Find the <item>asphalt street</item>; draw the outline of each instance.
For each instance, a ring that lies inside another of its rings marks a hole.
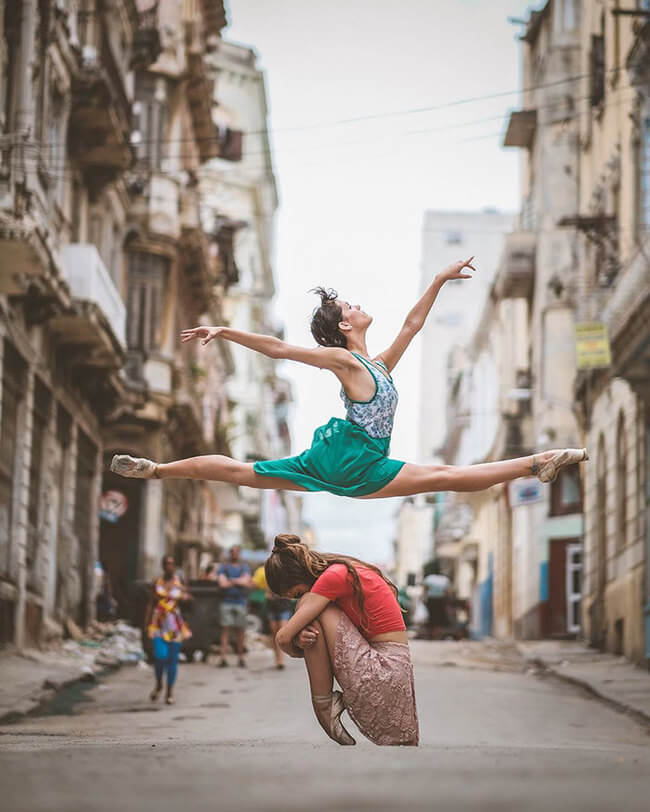
[[[265,650],[252,652],[248,669],[220,669],[211,664],[182,665],[174,707],[148,701],[152,675],[147,667],[124,668],[97,684],[81,684],[67,690],[43,713],[0,728],[0,793],[2,810],[32,812],[154,809],[158,812],[190,810],[443,810],[647,810],[650,793],[650,740],[648,730],[639,722],[604,705],[578,689],[528,670],[513,650],[501,645],[417,642],[413,645],[421,736],[420,748],[378,748],[357,734],[357,747],[342,748],[326,738],[312,717],[303,662],[291,661],[285,671],[273,670],[271,654]]]

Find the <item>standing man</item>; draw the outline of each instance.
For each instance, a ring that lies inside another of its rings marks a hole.
[[[230,550],[228,560],[219,566],[217,579],[220,587],[223,591],[220,607],[221,639],[221,658],[220,667],[228,667],[226,656],[228,651],[229,640],[231,629],[236,629],[236,645],[239,667],[246,667],[244,656],[244,638],[246,623],[248,592],[252,585],[250,568],[240,560],[241,548],[234,545]]]

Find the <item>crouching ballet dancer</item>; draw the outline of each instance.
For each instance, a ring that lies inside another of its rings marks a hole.
[[[366,333],[373,319],[357,305],[351,305],[331,290],[316,288],[322,302],[312,313],[311,332],[319,348],[304,348],[290,345],[276,337],[245,332],[222,326],[201,326],[181,331],[181,342],[200,340],[203,346],[217,338],[228,340],[275,359],[286,359],[329,370],[341,384],[340,394],[346,409],[345,419],[333,418],[315,431],[311,447],[297,456],[247,464],[222,455],[205,455],[165,463],[123,455],[114,455],[110,470],[127,477],[146,478],[180,478],[212,480],[263,489],[326,491],[347,497],[376,498],[406,496],[435,491],[472,492],[521,477],[534,475],[544,482],[553,481],[561,467],[588,459],[586,449],[551,450],[520,458],[465,466],[421,465],[395,460],[388,456],[390,440],[398,397],[391,373],[415,336],[422,327],[441,288],[446,281],[472,278],[467,269],[475,270],[471,258],[453,264],[436,276],[424,294],[411,310],[393,343],[379,355],[371,355],[366,344]]]
[[[346,710],[355,724],[366,737],[378,745],[418,745],[419,735],[412,667],[404,622],[394,586],[377,568],[354,558],[312,551],[295,535],[277,535],[272,553],[264,565],[268,586],[275,594],[300,599],[294,615],[279,632],[276,639],[283,651],[294,657],[304,657],[309,679],[313,709],[319,723],[330,738],[342,745],[355,745],[355,740],[341,723],[341,714]],[[333,691],[334,677],[343,691]]]

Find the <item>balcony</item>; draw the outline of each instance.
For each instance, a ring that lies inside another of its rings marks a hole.
[[[177,181],[162,173],[154,171],[148,176],[145,193],[133,198],[130,215],[148,235],[158,235],[176,240],[181,234],[181,225],[179,207],[179,185]]]
[[[188,187],[181,193],[181,208],[180,217],[181,227],[180,254],[181,268],[187,283],[187,291],[192,300],[198,316],[206,311],[211,295],[214,281],[213,264],[208,240],[202,228],[200,218],[200,199],[197,187]]]
[[[52,255],[33,218],[28,216],[16,217],[6,212],[0,212],[0,294],[11,295],[21,295],[26,291],[31,281],[42,275],[52,264]]]
[[[535,275],[536,249],[536,234],[529,232],[513,232],[506,237],[505,244],[500,267],[495,284],[495,290],[498,297],[502,299],[521,298],[528,298],[532,295]]]
[[[179,453],[188,456],[209,453],[204,431],[202,410],[203,396],[197,384],[196,364],[192,359],[192,353],[185,347],[181,352],[181,357],[174,370],[174,402],[169,411],[169,418],[175,429],[170,429],[171,433],[176,436],[179,447]]]
[[[114,369],[122,365],[126,340],[126,310],[118,292],[94,244],[69,244],[63,250],[64,274],[73,298],[72,309],[51,319],[50,324],[53,333],[57,335],[61,344],[71,349],[68,357],[73,359],[76,366],[99,369]]]
[[[212,242],[216,246],[217,256],[217,269],[219,277],[225,288],[237,283],[239,279],[239,269],[236,264],[235,251],[235,238],[238,231],[247,226],[246,221],[232,220],[223,216],[217,216],[211,235]]]
[[[141,10],[142,0],[138,0],[138,24],[134,34],[130,67],[137,70],[144,70],[156,61],[162,50],[158,20],[158,10],[159,0],[149,3],[148,7]]]
[[[132,165],[134,156],[130,141],[131,123],[131,102],[126,91],[124,74],[113,55],[107,31],[103,26],[98,34],[100,46],[88,45],[84,46],[81,66],[73,77],[72,86],[72,101],[69,130],[70,136],[70,154],[84,169],[93,169],[92,178],[98,185],[113,180]]]
[[[17,184],[12,188],[10,176],[0,211],[0,294],[16,298],[22,301],[25,319],[28,326],[44,323],[54,314],[70,307],[70,294],[64,278],[61,260],[47,222],[38,207],[30,207],[30,193]],[[8,150],[4,155],[11,154]]]
[[[227,21],[224,0],[201,0],[205,33],[208,35],[220,36],[220,31],[227,25]]]
[[[504,147],[510,147],[531,148],[533,143],[537,126],[537,110],[523,110],[511,112],[504,140]]]
[[[190,111],[193,129],[201,162],[208,160],[219,155],[216,139],[217,133],[212,117],[213,81],[209,78],[205,66],[202,51],[194,53],[188,53],[188,77],[186,87],[186,96]],[[186,26],[193,25],[195,21],[186,24]]]
[[[650,81],[650,18],[645,18],[647,19],[635,21],[636,37],[628,55],[626,62],[627,69],[630,73],[631,84],[640,86],[647,85]]]

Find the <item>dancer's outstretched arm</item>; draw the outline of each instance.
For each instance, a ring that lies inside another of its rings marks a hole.
[[[274,336],[263,335],[239,330],[224,326],[201,326],[181,331],[181,337],[182,343],[201,338],[201,344],[205,345],[216,338],[228,340],[241,345],[275,359],[283,359],[296,361],[323,369],[327,369],[336,373],[348,368],[354,363],[350,361],[350,354],[344,348],[334,347],[304,348],[289,344]]]
[[[409,312],[399,333],[388,349],[378,355],[377,358],[383,361],[390,372],[395,367],[414,337],[422,328],[443,284],[447,281],[453,279],[466,279],[471,278],[470,274],[462,273],[463,269],[468,268],[475,270],[472,264],[474,256],[466,260],[454,263],[435,277],[421,298]]]

